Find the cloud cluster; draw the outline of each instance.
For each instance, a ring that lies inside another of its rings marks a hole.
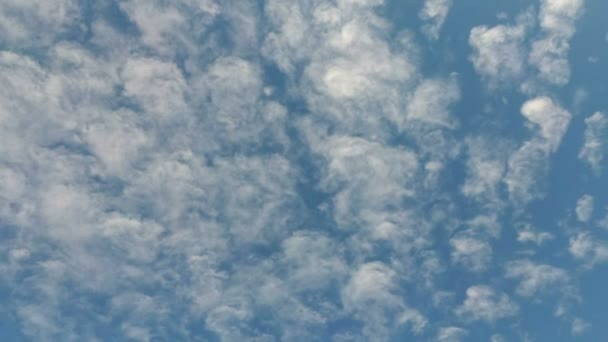
[[[518,16],[514,25],[501,24],[490,28],[486,26],[476,26],[470,32],[469,43],[473,50],[471,59],[476,70],[492,87],[509,85],[524,82],[519,88],[525,93],[538,93],[538,82],[559,86],[567,84],[570,78],[570,68],[568,57],[571,39],[575,33],[575,24],[583,12],[584,0],[541,0],[536,21],[531,7]],[[537,20],[540,32],[536,35],[533,29]],[[538,79],[528,77],[532,70],[536,71]]]
[[[260,4],[212,0],[84,2],[58,0],[40,4],[29,1],[4,1],[0,10],[0,132],[0,275],[3,304],[0,315],[14,321],[25,338],[43,341],[65,340],[384,341],[408,335],[413,339],[447,341],[467,340],[472,324],[489,324],[516,317],[526,304],[516,302],[558,286],[574,293],[571,274],[562,265],[521,258],[518,247],[540,248],[561,235],[535,230],[520,222],[526,204],[541,197],[542,182],[569,126],[571,115],[553,96],[535,96],[520,106],[528,135],[519,143],[477,128],[459,102],[470,94],[459,70],[425,70],[417,34],[383,17],[384,0],[268,0]],[[539,17],[543,40],[560,45],[552,50],[534,42],[530,56],[527,46],[534,21],[529,11],[512,25],[474,27],[469,38],[475,71],[496,84],[525,78],[530,62],[562,67],[575,20],[581,13],[582,1],[543,1]],[[603,158],[604,116],[598,113],[588,119],[584,146],[578,156],[599,171]],[[453,1],[426,0],[419,13],[427,43],[436,44]],[[586,232],[569,236],[569,254],[589,265],[608,261],[606,246]],[[580,222],[591,222],[592,196],[580,198],[575,211]],[[565,75],[541,68],[540,75],[555,84],[563,84]],[[571,321],[574,335],[588,330],[583,319]],[[522,243],[505,253],[503,245],[516,239]],[[498,281],[517,284],[508,292]]]

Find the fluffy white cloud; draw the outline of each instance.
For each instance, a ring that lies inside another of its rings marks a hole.
[[[517,232],[517,240],[522,243],[532,242],[539,246],[543,245],[546,241],[554,239],[554,235],[547,232],[540,232],[530,229],[525,229]]]
[[[374,262],[361,265],[352,276],[342,293],[342,300],[347,310],[354,311],[359,318],[365,322],[364,333],[367,338],[376,341],[385,340],[388,336],[388,328],[398,322],[392,321],[398,318],[394,315],[401,313],[406,313],[404,323],[414,319],[414,330],[417,331],[423,328],[425,324],[418,314],[410,315],[401,297],[398,293],[397,276],[395,272],[381,263]]]
[[[0,280],[6,293],[2,315],[14,316],[27,338],[38,340],[100,340],[105,339],[267,341],[383,341],[397,338],[406,330],[420,337],[448,341],[467,340],[470,325],[515,316],[519,307],[505,294],[483,285],[469,286],[462,304],[457,302],[452,282],[442,289],[442,277],[464,267],[479,279],[485,270],[502,269],[503,249],[493,249],[503,241],[501,226],[511,226],[504,185],[514,201],[531,199],[551,153],[557,151],[571,116],[552,99],[541,97],[526,102],[521,111],[533,133],[515,152],[512,143],[482,131],[469,133],[469,114],[454,115],[467,78],[441,68],[426,77],[415,35],[384,18],[383,0],[291,1],[268,0],[262,4],[206,0],[104,2],[90,6],[66,0],[44,3],[6,1],[0,4],[1,49],[0,66]],[[489,79],[522,78],[529,20],[523,17],[514,26],[476,27],[470,34],[475,69]],[[570,286],[561,269],[531,261],[508,263],[506,277],[519,281],[518,294],[530,297],[555,284]],[[427,0],[419,14],[430,43],[435,43],[453,1]],[[571,238],[571,255],[599,262],[607,260],[603,245],[583,234]],[[541,244],[553,235],[531,230],[519,231],[518,241]],[[593,149],[580,158],[597,159]],[[455,313],[463,327],[453,326]]]
[[[145,58],[128,60],[124,68],[122,75],[124,83],[125,95],[132,98],[149,113],[158,117],[159,120],[165,120],[175,115],[178,115],[187,110],[185,101],[187,87],[181,72],[175,64],[160,61],[156,59]]]
[[[411,99],[408,103],[406,108],[407,114],[406,121],[419,121],[430,125],[443,126],[447,128],[456,128],[458,122],[450,114],[450,105],[460,99],[460,91],[454,74],[453,77],[446,80],[432,79],[426,80],[419,84],[412,95]]]
[[[46,46],[55,42],[56,37],[66,33],[69,28],[76,28],[81,15],[79,6],[77,1],[69,0],[50,1],[42,3],[32,0],[10,0],[4,1],[0,4],[0,28],[4,34],[0,38],[0,42],[17,47]]]
[[[539,291],[545,291],[555,289],[566,290],[569,286],[570,278],[568,274],[565,270],[548,265],[534,263],[529,260],[520,260],[507,263],[505,277],[510,278],[519,279],[520,281],[516,291],[521,296],[529,297],[537,295]]]
[[[462,305],[456,308],[455,313],[466,321],[475,321],[480,320],[492,322],[501,319],[511,317],[517,314],[519,309],[517,304],[512,301],[506,294],[496,292],[490,287],[483,285],[478,285],[467,288],[466,297]]]
[[[582,222],[588,222],[591,218],[593,213],[594,205],[594,199],[592,196],[585,194],[579,198],[576,204],[576,208],[575,210],[578,220]]]
[[[425,23],[422,28],[423,32],[430,38],[435,40],[438,39],[441,29],[452,5],[452,0],[425,0],[423,7],[419,12],[419,16]]]
[[[467,140],[467,177],[461,189],[462,193],[466,196],[470,198],[476,199],[487,205],[496,205],[500,203],[499,187],[505,174],[506,164],[505,156],[509,150],[500,146],[501,145],[493,141],[493,148],[487,148],[491,145],[490,138],[475,137]]]
[[[565,134],[571,119],[571,114],[556,103],[550,97],[538,97],[527,101],[522,105],[521,110],[522,115],[529,121],[534,124],[540,129],[539,136],[548,143],[548,148],[550,152],[555,152],[559,146],[563,136]]]
[[[575,258],[583,262],[586,266],[591,267],[598,263],[602,263],[608,261],[608,244],[599,240],[595,239],[588,233],[580,233],[570,238],[569,247],[570,254]]]
[[[597,112],[595,114],[585,119],[586,127],[584,135],[584,143],[579,152],[579,158],[588,164],[594,172],[598,175],[602,172],[602,164],[608,152],[608,148],[606,146],[606,139],[608,136],[608,119],[603,113]]]
[[[518,18],[516,25],[500,25],[490,28],[486,26],[476,26],[471,30],[469,38],[469,43],[473,49],[473,53],[471,57],[475,70],[493,86],[501,85],[508,82],[515,81],[524,76],[527,49],[525,44],[526,36],[530,26],[531,18],[526,14]]]
[[[141,33],[140,42],[154,49],[158,52],[165,55],[171,55],[176,52],[176,48],[185,49],[193,54],[195,39],[205,34],[207,28],[221,11],[221,7],[213,0],[182,0],[169,3],[158,1],[129,0],[120,3],[120,8],[126,12],[130,19],[137,26]]]
[[[529,58],[530,63],[538,69],[541,79],[556,85],[564,85],[569,81],[570,75],[570,68],[568,60],[569,42],[575,31],[575,23],[582,13],[583,10],[584,0],[542,0],[538,17],[543,34],[543,37],[533,42]]]
[[[344,136],[334,136],[325,141],[313,142],[313,148],[318,149],[327,160],[326,174],[321,184],[328,190],[341,189],[334,199],[334,214],[337,222],[342,228],[354,227],[353,224],[367,223],[373,229],[380,229],[374,234],[381,238],[390,239],[391,235],[396,233],[397,227],[391,227],[381,228],[382,221],[374,222],[383,218],[373,214],[386,210],[394,204],[414,195],[415,191],[413,181],[418,169],[418,160],[415,154],[405,149],[388,147],[376,142],[369,141],[359,138]]]
[[[491,245],[486,241],[468,237],[458,237],[450,239],[450,243],[452,250],[451,257],[454,262],[461,264],[472,271],[481,271],[485,269],[491,261],[492,253]]]
[[[521,113],[528,121],[529,126],[535,135],[512,154],[508,162],[508,171],[504,179],[511,198],[514,202],[525,203],[532,199],[542,197],[538,184],[539,180],[546,174],[548,166],[548,156],[557,150],[568,127],[571,119],[571,114],[548,97],[539,97],[526,101],[521,108]]]

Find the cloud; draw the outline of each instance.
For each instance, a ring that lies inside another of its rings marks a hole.
[[[508,170],[504,179],[511,199],[518,203],[525,203],[533,199],[542,197],[542,193],[539,188],[538,181],[547,173],[549,156],[557,150],[568,127],[572,115],[548,97],[537,97],[525,102],[521,108],[522,115],[528,120],[528,124],[533,133],[532,138],[524,143],[521,147],[512,154],[508,162]]]
[[[437,335],[436,341],[441,342],[456,342],[464,340],[468,334],[467,330],[457,327],[446,327],[440,329]]]
[[[450,114],[450,105],[456,102],[460,99],[460,91],[454,74],[450,79],[443,80],[439,79],[431,79],[425,80],[415,89],[411,99],[408,103],[406,108],[407,114],[406,122],[418,121],[432,125],[443,126],[449,129],[453,129],[457,127],[457,122]]]
[[[592,267],[596,264],[608,261],[608,245],[601,241],[593,238],[590,233],[580,233],[570,238],[569,247],[570,254],[576,259],[578,259],[588,267]]]
[[[561,107],[548,97],[538,97],[527,101],[521,106],[521,112],[524,117],[539,128],[539,136],[548,143],[549,152],[555,152],[559,146],[562,138],[567,130],[571,118],[571,114]]]
[[[470,58],[476,71],[494,87],[507,84],[523,77],[526,66],[525,62],[527,51],[525,43],[530,24],[533,20],[529,13],[519,16],[516,25],[500,25],[490,28],[486,26],[476,26],[471,30],[469,38],[469,44],[473,49],[473,53]]]
[[[155,117],[160,121],[166,120],[187,110],[185,100],[187,88],[181,72],[175,64],[149,58],[128,59],[123,71],[122,76],[124,83],[125,96],[133,98],[144,110]]]
[[[581,15],[583,11],[584,0],[542,0],[538,17],[543,36],[532,43],[532,48],[529,57],[529,62],[538,69],[540,78],[554,85],[564,85],[569,82],[570,74],[570,68],[568,60],[569,42],[575,32],[575,22]]]
[[[467,176],[461,188],[461,192],[468,198],[472,198],[486,205],[499,206],[501,201],[500,196],[500,186],[506,170],[506,159],[505,155],[509,152],[508,149],[495,142],[493,144],[495,148],[488,148],[490,143],[489,138],[479,137],[474,137],[466,140],[467,152]]]
[[[510,300],[506,294],[496,292],[490,287],[483,285],[477,285],[468,288],[466,292],[466,298],[462,305],[456,308],[455,313],[462,319],[466,321],[476,321],[481,320],[491,322],[517,315],[519,309],[517,304]]]
[[[584,334],[590,330],[592,325],[583,320],[579,318],[575,318],[572,323],[571,330],[572,335],[580,335]]]
[[[491,336],[491,342],[504,342],[507,340],[504,337],[498,334],[495,334]]]
[[[374,262],[363,264],[357,269],[344,289],[342,293],[342,300],[345,306],[346,310],[355,312],[358,317],[365,322],[364,333],[367,337],[376,340],[385,340],[388,336],[388,329],[395,322],[391,322],[391,316],[405,309],[405,305],[397,292],[398,288],[396,282],[396,273],[392,270],[381,263]]]
[[[419,167],[416,154],[405,149],[386,146],[359,138],[344,136],[333,136],[325,141],[313,142],[312,147],[318,150],[328,160],[324,178],[321,184],[328,191],[341,190],[334,198],[334,216],[340,227],[349,227],[353,224],[362,224],[379,229],[382,222],[373,222],[383,217],[375,217],[374,213],[392,209],[388,209],[392,204],[414,195],[415,191],[413,181]],[[382,230],[375,233],[379,237],[390,238],[391,231],[395,234],[395,230]],[[353,211],[358,214],[352,215]]]
[[[594,199],[592,196],[585,194],[579,198],[576,204],[576,208],[575,210],[578,220],[582,222],[588,222],[591,218],[593,213]]]
[[[570,279],[569,275],[565,270],[548,265],[534,263],[529,260],[520,260],[507,263],[505,277],[510,278],[519,279],[520,282],[516,290],[517,294],[526,297],[538,296],[539,292],[545,293],[554,289],[559,289],[563,290],[569,287]]]
[[[522,243],[532,242],[539,246],[543,245],[547,241],[554,239],[554,235],[547,232],[538,232],[534,230],[530,229],[525,229],[517,232],[517,240]]]
[[[457,104],[469,98],[468,75],[438,66],[428,70],[423,54],[436,47],[417,45],[416,34],[386,16],[383,0],[291,1],[268,0],[262,4],[206,0],[152,1],[130,0],[89,5],[63,0],[43,3],[6,1],[0,5],[0,109],[0,276],[3,286],[2,317],[29,339],[45,341],[126,339],[139,340],[314,341],[383,341],[409,335],[442,341],[466,340],[478,320],[485,324],[516,316],[520,306],[496,288],[464,282],[444,283],[456,270],[475,272],[474,279],[484,281],[512,252],[501,245],[514,234],[501,235],[502,227],[512,226],[513,215],[505,204],[508,195],[515,207],[533,198],[548,168],[549,156],[558,150],[571,117],[553,98],[541,97],[528,100],[521,110],[531,134],[517,147],[470,121]],[[523,78],[532,19],[524,15],[512,25],[476,28],[471,33],[472,59],[477,72],[496,82]],[[556,285],[571,290],[569,271],[530,260],[507,263],[506,275],[492,275],[491,286],[512,279],[520,296],[533,297]],[[453,2],[445,0],[427,0],[419,14],[429,44],[436,44]],[[605,262],[604,244],[583,232],[570,238],[570,252],[576,259]],[[542,244],[554,235],[530,229],[518,231],[518,241]],[[467,289],[463,302],[456,302],[457,287]],[[598,152],[583,152],[585,161]]]
[[[171,55],[180,50],[185,50],[193,53],[195,39],[202,37],[221,11],[222,7],[213,0],[204,0],[200,1],[186,0],[175,1],[170,4],[159,1],[128,0],[119,4],[120,8],[127,14],[129,18],[137,27],[141,34],[139,42],[154,49],[162,55]]]
[[[489,243],[486,241],[479,240],[474,238],[462,237],[451,238],[450,243],[452,250],[451,257],[454,262],[461,264],[472,271],[476,272],[481,271],[487,268],[491,261],[492,253],[492,249]]]
[[[29,0],[22,1],[16,0],[3,1],[0,5],[0,27],[3,33],[0,42],[16,48],[38,46],[47,46],[53,43],[56,37],[65,34],[71,29],[78,29],[78,25],[81,13],[77,1],[69,0],[63,0],[41,3]]]
[[[608,133],[608,120],[603,113],[598,112],[585,119],[586,129],[584,135],[584,143],[578,154],[579,158],[588,164],[596,175],[600,174],[602,170],[602,164],[608,151],[605,145],[605,141]]]
[[[452,0],[426,0],[419,14],[420,19],[425,22],[422,28],[422,30],[428,38],[435,40],[439,38],[439,34],[447,16],[452,5]]]
[[[298,232],[282,242],[284,257],[287,264],[290,270],[288,280],[291,287],[300,290],[318,290],[330,287],[329,282],[340,280],[345,274],[348,268],[340,256],[339,250],[334,240],[322,234],[310,232]]]

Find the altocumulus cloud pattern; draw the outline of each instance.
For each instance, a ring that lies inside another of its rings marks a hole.
[[[15,341],[608,341],[608,198],[608,2],[600,0],[249,0],[0,0],[0,341]]]

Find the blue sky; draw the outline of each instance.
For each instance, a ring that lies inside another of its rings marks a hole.
[[[274,0],[244,1],[197,0],[45,1],[3,0],[0,6],[0,341],[600,341],[608,339],[605,319],[608,253],[608,91],[605,79],[608,74],[608,3],[596,0],[479,1],[473,0]]]

